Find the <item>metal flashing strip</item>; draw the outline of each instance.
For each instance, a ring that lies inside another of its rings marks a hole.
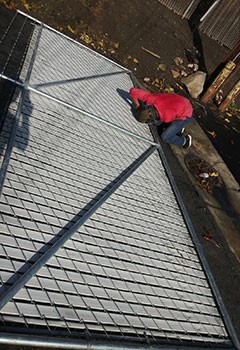
[[[156,149],[156,146],[150,146],[147,150],[126,169],[113,181],[108,185],[89,202],[76,216],[76,218],[80,217],[71,228],[64,232],[65,228],[63,228],[59,235],[54,237],[40,250],[45,253],[38,252],[23,266],[20,268],[22,269],[15,274],[21,276],[16,280],[16,276],[11,276],[10,280],[14,279],[14,283],[0,296],[0,309],[2,309],[7,302],[23,287],[32,276],[36,274],[36,273],[64,244],[86,221],[118,188]],[[9,285],[11,281],[7,281],[6,285]],[[25,272],[21,275],[22,270]],[[35,261],[32,264],[31,261]]]

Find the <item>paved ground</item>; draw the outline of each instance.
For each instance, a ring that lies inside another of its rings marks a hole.
[[[239,228],[240,206],[240,197],[239,186],[240,176],[239,167],[240,163],[239,156],[240,143],[239,132],[239,119],[236,117],[227,124],[225,117],[197,103],[195,106],[198,112],[195,122],[188,128],[194,137],[193,147],[188,151],[163,144],[164,151],[180,193],[186,207],[195,231],[199,239],[206,258],[236,331],[240,339],[240,296],[239,292],[240,278],[240,235]],[[140,82],[149,88],[156,89],[155,83],[150,86],[144,83],[144,78],[149,77],[152,84],[156,78],[161,83],[164,79],[164,86],[173,87],[176,83],[170,72],[175,57],[184,55],[184,49],[193,49],[192,34],[187,23],[154,0],[122,2],[120,8],[118,0],[106,1],[78,1],[72,0],[46,1],[24,1],[0,1],[12,7],[16,6],[35,17],[90,46],[133,71]],[[222,182],[220,189],[212,194],[208,193],[195,179],[186,166],[186,158],[189,154],[200,157],[208,162],[218,171]],[[209,76],[213,76],[217,67],[227,54],[228,50],[205,36],[201,35],[205,65]],[[211,231],[218,246],[204,239],[205,231],[204,226]],[[166,65],[167,69],[163,71],[157,69],[160,63]],[[159,55],[160,59],[147,52],[143,48]]]

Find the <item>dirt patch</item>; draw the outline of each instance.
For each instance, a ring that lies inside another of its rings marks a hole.
[[[120,2],[116,0],[109,1],[105,0],[57,0],[59,1],[49,0],[46,2],[35,0],[24,1],[20,0],[10,1],[13,7],[21,10],[57,29],[69,36],[97,50],[113,59],[128,68],[134,71],[137,77],[141,79],[147,76],[152,78],[161,77],[173,82],[169,69],[174,63],[174,58],[178,56],[185,58],[185,48],[193,50],[193,43],[191,31],[188,25],[187,21],[182,20],[179,16],[169,11],[166,7],[161,5],[158,0],[146,0],[142,2],[136,0]],[[218,63],[228,50],[221,47],[218,51]],[[159,55],[161,59],[158,59],[142,49],[143,47]],[[209,59],[208,67],[210,74],[215,68],[215,63],[212,64]],[[166,65],[166,71],[159,71],[157,66],[161,63]],[[214,48],[211,49],[214,58],[217,54],[214,55]],[[0,1],[4,3],[8,1]]]

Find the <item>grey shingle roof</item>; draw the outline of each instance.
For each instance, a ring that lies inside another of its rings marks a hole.
[[[0,303],[12,287],[14,292],[2,306],[0,313],[0,337],[6,333],[27,335],[31,334],[64,337],[81,340],[123,341],[127,349],[129,341],[146,345],[172,345],[234,348],[217,306],[195,247],[158,152],[153,150],[143,160],[142,154],[155,143],[147,126],[137,124],[131,114],[130,107],[119,95],[118,90],[128,91],[132,84],[131,75],[122,67],[81,45],[70,40],[44,25],[42,31],[36,22],[35,28],[19,81],[24,82],[36,47],[36,54],[29,82],[21,105],[21,89],[17,91],[2,131],[4,146],[10,137],[12,121],[19,107],[21,112],[2,192],[0,206],[0,274],[1,280]],[[35,272],[31,274],[31,266],[58,241],[75,227],[94,205],[140,156],[141,161],[137,168],[75,231]],[[27,278],[21,287],[14,287],[25,274]]]

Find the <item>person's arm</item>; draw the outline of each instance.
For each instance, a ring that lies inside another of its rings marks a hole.
[[[129,93],[136,107],[136,109],[140,107],[141,105],[139,101],[139,100],[145,102],[150,93],[140,89],[135,88],[131,88]]]
[[[140,104],[138,99],[136,98],[132,98],[133,102],[134,102],[135,106],[136,109],[140,107]]]

